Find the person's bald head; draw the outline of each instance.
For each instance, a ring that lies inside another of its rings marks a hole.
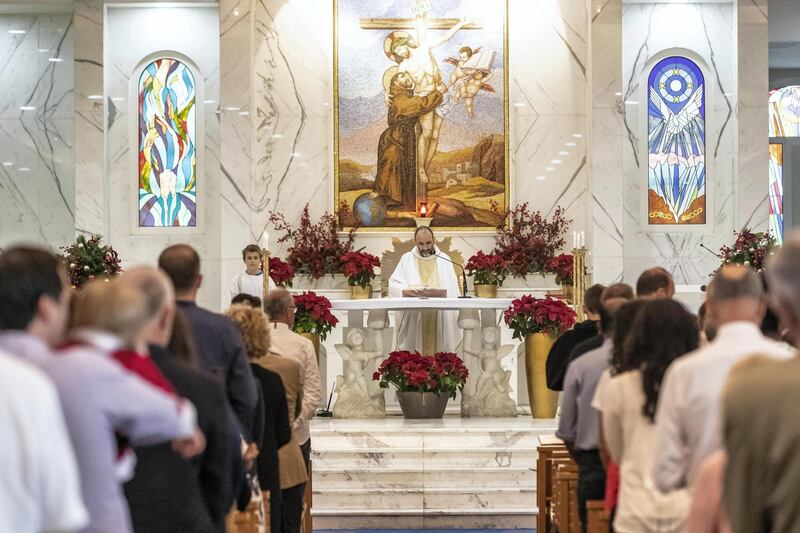
[[[118,281],[122,284],[132,288],[144,296],[150,320],[147,329],[146,335],[148,343],[164,346],[168,344],[172,330],[175,312],[175,293],[171,280],[164,272],[152,267],[143,265],[132,267],[119,276]]]
[[[800,340],[800,278],[798,274],[800,270],[800,230],[793,230],[786,235],[782,246],[767,261],[766,274],[770,289],[770,293],[774,311],[778,314],[780,326],[785,329],[789,340],[795,344]]]
[[[144,333],[150,318],[146,298],[137,290],[116,279],[112,281],[93,281],[87,285],[78,299],[73,313],[72,326],[76,328],[86,328],[108,333],[115,335],[121,340],[124,347],[138,350],[142,349],[145,342]]]
[[[731,265],[720,268],[706,289],[706,322],[717,329],[726,323],[740,321],[752,322],[760,325],[766,311],[766,302],[762,282],[751,268],[740,265]]]
[[[264,300],[264,309],[270,321],[286,323],[291,327],[294,322],[294,314],[295,308],[294,299],[289,291],[283,288],[278,287],[269,291]]]
[[[636,286],[636,294],[638,298],[657,299],[670,299],[674,296],[675,290],[675,285],[672,275],[665,269],[661,267],[654,267],[644,271],[638,278]]]

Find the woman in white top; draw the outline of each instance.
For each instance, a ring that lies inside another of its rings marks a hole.
[[[624,367],[638,369],[621,373],[611,378],[604,390],[602,421],[606,447],[613,460],[620,465],[620,491],[614,528],[617,533],[680,532],[688,510],[689,500],[687,491],[678,491],[667,494],[660,493],[649,477],[655,433],[654,419],[661,381],[669,365],[677,358],[697,348],[699,336],[696,320],[680,303],[670,300],[657,300],[648,303],[638,314],[624,348]]]

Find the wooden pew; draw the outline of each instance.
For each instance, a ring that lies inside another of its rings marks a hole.
[[[307,475],[307,480],[305,488],[304,501],[304,507],[302,523],[302,533],[310,533],[313,531],[312,510],[313,486],[312,488],[312,461],[309,460]]]
[[[604,501],[600,500],[591,500],[586,502],[587,510],[587,533],[609,533],[609,517],[605,510]]]
[[[548,532],[553,524],[554,482],[556,469],[559,464],[566,464],[573,463],[565,447],[561,442],[552,444],[544,444],[538,447],[537,472],[537,503],[538,507],[537,526],[537,531]]]
[[[554,516],[553,520],[558,527],[560,532],[567,533],[581,533],[580,520],[578,512],[578,500],[577,496],[578,476],[578,470],[577,465],[571,461],[568,463],[562,463],[557,465],[555,472],[554,506],[553,504]]]

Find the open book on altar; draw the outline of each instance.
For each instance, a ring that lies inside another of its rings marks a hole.
[[[445,289],[425,288],[421,287],[419,288],[414,288],[404,289],[402,292],[402,297],[436,298],[443,298],[447,297],[447,290]]]
[[[476,71],[481,71],[488,74],[491,71],[495,56],[495,52],[493,51],[487,50],[474,53],[463,65],[463,70],[468,73]]]

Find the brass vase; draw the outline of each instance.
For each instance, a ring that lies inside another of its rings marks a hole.
[[[497,284],[474,284],[474,290],[475,296],[481,298],[497,298],[498,286]]]
[[[372,292],[372,286],[368,284],[365,288],[357,285],[349,285],[350,293],[350,300],[356,300],[367,299],[371,298]]]
[[[556,340],[555,336],[542,333],[537,333],[525,336],[525,357],[526,379],[531,410],[533,418],[554,418],[556,413],[558,400],[558,392],[547,389],[546,376],[546,362],[550,349]]]
[[[566,299],[570,303],[574,303],[574,284],[562,284],[562,291]]]
[[[310,333],[300,332],[298,334],[308,339],[312,342],[315,352],[317,363],[319,366],[320,350],[320,338],[318,334],[314,333]]]

